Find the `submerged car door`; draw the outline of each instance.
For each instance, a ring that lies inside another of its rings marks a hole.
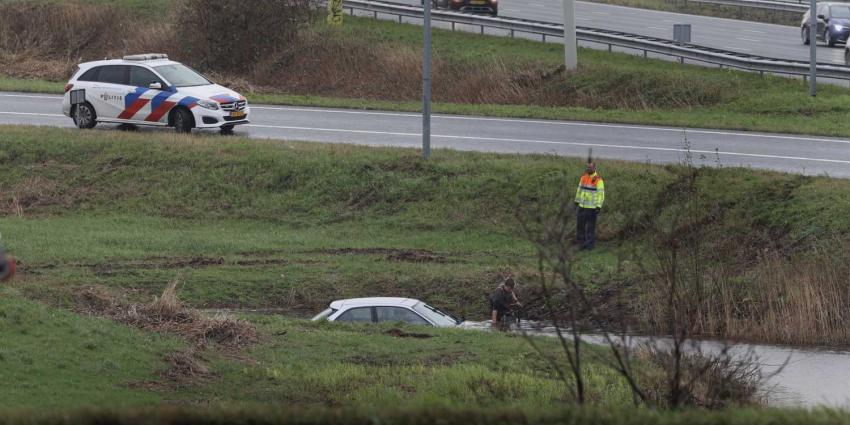
[[[430,325],[432,324],[418,314],[405,308],[390,306],[381,306],[376,307],[377,321],[380,322],[401,322],[413,325]]]
[[[129,66],[121,65],[106,65],[101,68],[98,78],[98,82],[95,86],[97,97],[96,113],[100,119],[115,119],[119,117],[125,108],[125,96],[127,92],[129,80]]]

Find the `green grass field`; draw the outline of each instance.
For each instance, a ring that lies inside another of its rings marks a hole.
[[[294,317],[311,316],[333,299],[369,295],[413,296],[472,319],[483,319],[487,312],[486,296],[507,271],[518,275],[523,293],[532,295],[535,255],[518,231],[514,212],[519,194],[551,200],[564,184],[572,187],[581,169],[579,159],[438,151],[425,163],[414,150],[252,140],[211,135],[181,136],[161,132],[128,133],[6,126],[0,132],[1,231],[4,245],[20,262],[18,279],[0,289],[0,328],[5,346],[0,351],[0,409],[63,409],[82,406],[149,406],[161,403],[260,406],[332,407],[384,412],[388,402],[399,409],[513,408],[518,415],[556,414],[548,408],[569,402],[570,396],[552,370],[523,338],[474,332],[426,329],[429,338],[401,338],[385,333],[391,326],[352,327],[310,323],[273,316],[245,315],[260,332],[260,342],[236,351],[205,346],[196,355],[210,371],[184,380],[169,378],[169,354],[186,351],[191,344],[178,336],[149,333],[78,313],[84,295],[93,288],[125,302],[148,302],[176,277],[181,297],[190,307],[272,308]],[[776,237],[773,242],[794,241],[797,250],[818,245],[820,235],[850,232],[845,203],[838,202],[850,182],[739,169],[705,169],[700,181],[706,188],[734,184],[734,190],[704,193],[721,201],[726,219],[711,237],[716,250],[729,250],[740,242],[726,233],[737,229],[761,229]],[[580,259],[578,278],[605,294],[624,278],[616,235],[629,211],[646,203],[671,180],[675,168],[607,161],[600,165],[609,185],[610,212],[602,218],[600,249]],[[585,367],[592,403],[625,407],[632,402],[626,385],[602,364],[601,352],[590,350]],[[639,299],[640,287],[618,292],[623,299]],[[547,339],[543,350],[556,353],[556,342]],[[657,370],[645,368],[644,379],[657,379]]]
[[[0,185],[8,189],[0,196],[2,238],[7,247],[22,260],[19,288],[29,295],[63,304],[73,303],[73,289],[95,284],[136,300],[149,300],[179,273],[183,282],[183,297],[196,307],[277,308],[295,315],[310,316],[334,299],[367,295],[414,296],[472,319],[484,319],[488,311],[487,295],[507,272],[533,283],[536,266],[536,254],[519,230],[516,215],[520,195],[553,200],[565,186],[569,195],[581,170],[580,159],[436,151],[433,161],[423,162],[415,150],[252,140],[201,135],[186,137],[165,133],[80,132],[45,128],[5,127],[0,137]],[[708,230],[708,246],[747,274],[749,253],[772,247],[788,247],[788,254],[829,246],[849,233],[848,205],[841,200],[848,189],[848,181],[728,168],[703,170],[699,181],[707,202],[718,205],[722,219]],[[608,183],[608,198],[599,231],[602,245],[591,254],[579,253],[576,273],[591,289],[629,299],[633,294],[618,288],[638,272],[618,262],[621,254],[647,244],[640,234],[620,242],[619,235],[632,213],[651,208],[654,197],[672,182],[674,167],[607,161],[599,165]]]
[[[0,288],[0,335],[3,341],[0,351],[0,405],[4,409],[16,408],[47,409],[80,407],[149,405],[164,402],[163,395],[145,389],[142,384],[157,377],[157,373],[167,369],[163,354],[180,349],[184,344],[175,338],[137,331],[104,319],[83,317],[22,298],[12,290]]]
[[[74,314],[22,298],[15,290],[0,288],[0,326],[4,342],[0,354],[0,410],[58,411],[73,408],[150,406],[162,403],[232,405],[239,403],[315,407],[338,407],[379,410],[389,403],[398,408],[510,407],[530,411],[570,401],[569,392],[548,364],[523,338],[476,331],[417,329],[413,332],[427,332],[427,338],[403,338],[387,333],[392,325],[374,327],[316,324],[266,316],[249,316],[262,335],[260,343],[236,352],[208,345],[198,356],[210,371],[181,379],[168,378],[167,354],[186,351],[186,343],[176,337],[136,330],[102,319]],[[630,394],[624,382],[598,360],[589,360],[585,374],[592,389],[589,395],[593,401],[614,406],[630,404]],[[558,356],[555,340],[544,339],[539,342],[548,355]],[[598,357],[603,351],[589,348]]]

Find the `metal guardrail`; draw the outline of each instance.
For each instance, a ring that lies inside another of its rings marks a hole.
[[[584,27],[577,27],[577,40],[607,45],[610,52],[613,46],[642,51],[645,58],[650,53],[676,58],[682,63],[688,60],[717,65],[721,68],[725,67],[770,74],[797,75],[806,79],[809,71],[809,61],[784,60],[746,54],[691,44],[678,44],[671,40],[613,31]],[[508,31],[512,38],[518,33],[540,35],[545,42],[548,37],[563,38],[563,25],[559,24],[515,18],[493,17],[446,11],[432,11],[432,20],[451,23],[453,31],[458,24],[480,27],[482,35],[487,27]],[[380,14],[397,16],[400,23],[404,17],[422,19],[424,14],[422,7],[373,0],[344,0],[344,8],[349,9],[353,15],[355,10],[371,13],[376,19]],[[846,80],[850,80],[850,67],[835,64],[819,63],[816,68],[818,77]]]
[[[741,7],[765,9],[780,11],[803,13],[809,9],[808,1],[799,0],[747,0],[688,0],[700,3],[705,3]]]

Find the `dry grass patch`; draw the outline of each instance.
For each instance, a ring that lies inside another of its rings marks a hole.
[[[119,50],[124,46],[126,39],[125,25],[130,18],[126,11],[116,6],[107,4],[92,4],[74,1],[61,2],[13,2],[0,4],[0,50],[9,52],[24,53],[36,52],[42,57],[62,58],[66,60],[75,60],[88,52],[99,52]]]
[[[218,314],[213,317],[206,316],[197,310],[186,306],[178,299],[178,281],[175,279],[166,287],[161,296],[157,297],[150,303],[127,303],[113,296],[102,288],[92,287],[81,291],[77,296],[77,307],[80,312],[106,317],[125,324],[149,331],[169,333],[179,335],[200,345],[211,343],[230,348],[237,348],[253,344],[259,341],[259,333],[249,322],[224,314]]]
[[[210,375],[211,371],[204,363],[195,349],[189,349],[191,350],[170,353],[166,355],[166,359],[170,367],[162,375],[167,379],[180,382],[194,380]]]

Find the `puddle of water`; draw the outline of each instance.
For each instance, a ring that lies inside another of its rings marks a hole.
[[[809,407],[824,406],[850,408],[850,351],[784,347],[780,346],[749,344],[736,344],[732,350],[732,354],[738,356],[754,355],[758,360],[763,376],[769,377],[763,383],[764,389],[768,391],[767,400],[769,405],[777,407]],[[534,335],[556,337],[555,328],[550,325],[527,321],[522,321],[514,332],[524,331]],[[695,345],[691,350],[700,350],[705,353],[719,353],[725,345],[719,341],[700,341],[691,343]],[[628,338],[630,344],[637,345],[649,342],[663,344],[670,339],[633,336]],[[490,321],[483,322],[464,322],[461,326],[468,329],[491,330]],[[589,334],[582,336],[583,340],[591,344],[606,345],[604,336]],[[787,361],[785,367],[777,373],[775,372]]]

